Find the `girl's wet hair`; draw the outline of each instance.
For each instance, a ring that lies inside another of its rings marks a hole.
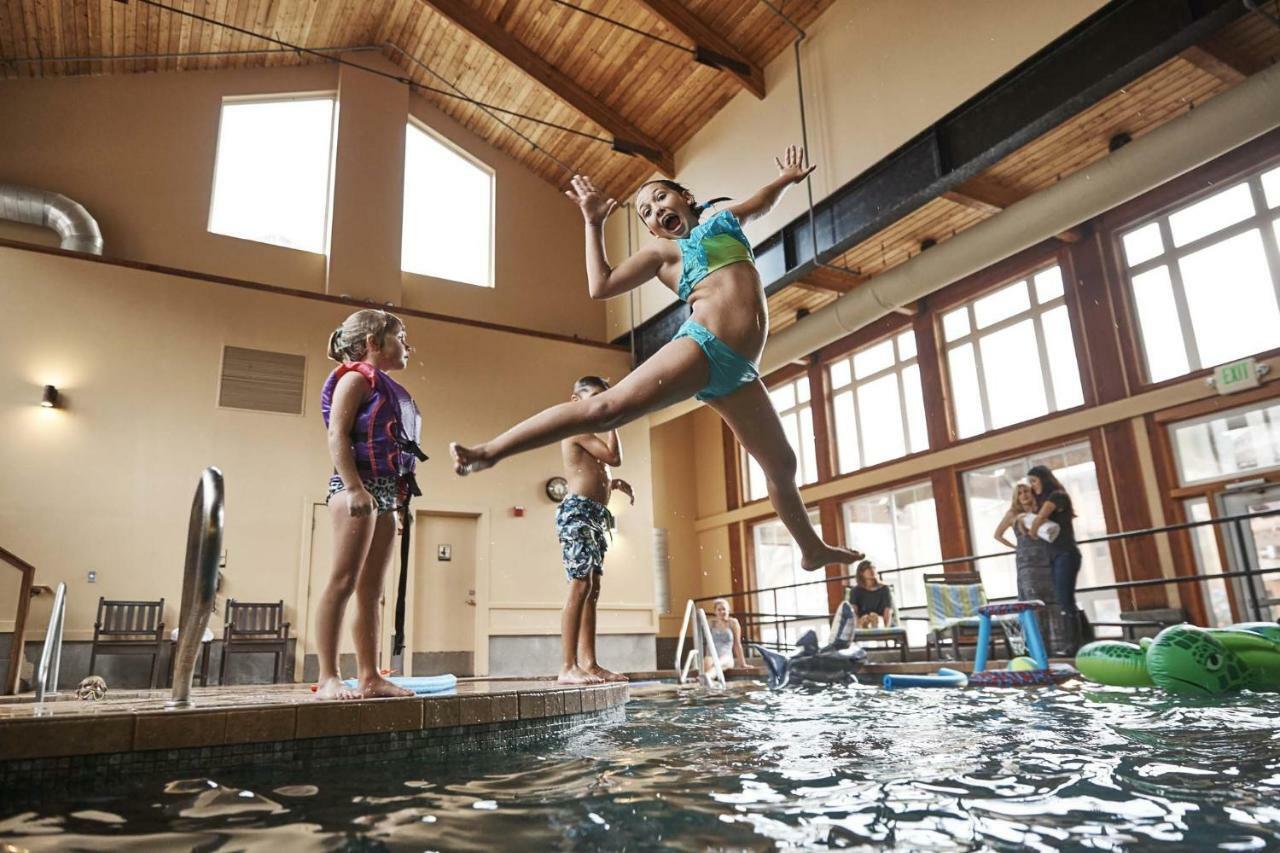
[[[404,325],[401,319],[395,315],[380,309],[363,309],[350,315],[330,336],[327,353],[329,358],[337,362],[359,361],[367,356],[367,337],[372,335],[379,349],[385,345],[387,336],[398,332]]]
[[[593,390],[601,392],[608,390],[610,386],[609,382],[605,379],[601,377],[593,375],[580,377],[574,384],[574,393],[578,393],[589,390]]]
[[[1048,467],[1043,465],[1037,465],[1030,468],[1027,473],[1028,478],[1035,477],[1041,482],[1042,488],[1041,494],[1037,496],[1037,506],[1042,505],[1054,492],[1062,492],[1066,495],[1066,490]],[[1076,514],[1072,506],[1070,516],[1074,518]]]
[[[868,560],[864,560],[859,563],[855,571],[855,583],[858,585],[862,585],[863,575],[868,570],[875,574],[875,568],[872,562]]]
[[[675,181],[666,179],[655,179],[644,183],[637,191],[637,195],[646,186],[653,184],[660,184],[679,194],[687,196],[692,200],[694,197],[692,192],[681,184]],[[695,216],[699,216],[708,209],[721,202],[730,201],[731,197],[718,197],[702,203],[691,201],[691,206]]]

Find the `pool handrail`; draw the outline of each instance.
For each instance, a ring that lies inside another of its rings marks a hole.
[[[50,617],[35,678],[35,702],[42,703],[49,691],[50,676],[52,676],[52,692],[56,693],[59,679],[63,637],[65,622],[66,584],[60,581],[56,588]]]
[[[174,648],[173,684],[171,697],[166,704],[166,708],[185,708],[193,705],[190,695],[196,660],[215,599],[223,533],[225,486],[221,470],[211,466],[203,471],[194,495],[189,523],[177,641]]]

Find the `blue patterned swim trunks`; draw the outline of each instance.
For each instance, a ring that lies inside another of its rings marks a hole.
[[[556,514],[557,535],[561,543],[564,566],[568,580],[581,580],[593,574],[602,574],[604,557],[607,550],[612,516],[607,507],[589,498],[571,494],[559,505]]]

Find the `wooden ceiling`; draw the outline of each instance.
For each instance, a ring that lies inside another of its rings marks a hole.
[[[566,185],[569,170],[592,175],[599,185],[621,198],[658,168],[671,171],[674,152],[740,91],[763,95],[763,67],[793,42],[795,32],[761,0],[163,0],[163,5],[311,49],[376,46],[417,84],[453,90],[470,98],[594,136],[603,141],[483,109],[456,98],[425,92],[423,96],[449,115],[556,186]],[[151,59],[157,55],[260,50],[274,46],[255,37],[136,0],[6,0],[0,10],[0,56],[11,61],[55,57],[140,57],[126,61],[104,60],[0,64],[4,78],[281,66],[323,62],[322,58],[289,52]],[[835,0],[774,0],[801,27],[811,23]],[[744,69],[720,70],[694,61],[695,46],[738,60]],[[618,138],[654,151],[646,157],[616,153],[608,142]],[[665,44],[586,13],[604,16],[676,44]],[[499,115],[532,141],[527,141],[497,120]]]
[[[853,271],[850,275],[827,271],[775,293],[769,300],[771,328],[776,331],[837,298],[840,293],[919,254],[926,239],[940,243],[1000,212],[1004,208],[1109,155],[1109,140],[1123,132],[1136,139],[1245,80],[1250,75],[1280,61],[1280,30],[1255,13],[1242,17],[1205,42],[1186,51],[1017,150],[954,191],[929,202],[845,253],[833,263]],[[1065,233],[1060,239],[1072,239],[1074,235]]]

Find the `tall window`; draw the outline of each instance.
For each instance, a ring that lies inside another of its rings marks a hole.
[[[277,99],[224,99],[221,111],[208,230],[214,233],[318,253],[326,252],[327,246],[334,111],[334,97],[328,96]]]
[[[1280,346],[1280,190],[1279,167],[1239,183],[1124,233],[1121,239],[1140,330],[1148,377],[1153,383]]]
[[[942,558],[935,505],[930,482],[923,482],[884,492],[855,498],[845,502],[842,507],[848,547],[863,551],[879,571],[938,562]],[[894,601],[898,609],[925,605],[923,575],[927,572],[941,571],[941,567],[886,574],[881,580],[893,588]],[[912,642],[923,642],[925,629],[922,622],[906,622]]]
[[[493,287],[494,223],[494,176],[491,170],[437,138],[411,121],[406,127],[405,178],[402,242],[402,269],[409,272],[486,287]]]
[[[942,315],[942,324],[958,435],[962,438],[1083,404],[1083,398],[1075,349],[1060,269],[1054,265]]]
[[[1188,485],[1233,477],[1242,474],[1280,468],[1280,401],[1270,400],[1265,402],[1174,423],[1169,426],[1169,433],[1174,450],[1180,485]]]
[[[1188,530],[1192,542],[1197,568],[1200,574],[1219,574],[1224,570],[1214,526],[1205,525]],[[1212,627],[1227,627],[1235,621],[1226,582],[1221,578],[1201,582]],[[1202,496],[1182,501],[1187,521],[1207,521],[1213,517],[1207,498]]]
[[[1091,538],[1107,533],[1100,489],[1089,442],[1035,452],[963,473],[964,489],[975,555],[991,554],[1008,550],[994,539],[994,532],[1010,506],[1015,484],[1034,465],[1046,465],[1051,469],[1071,498],[1076,515],[1074,529],[1077,539]],[[993,598],[1017,596],[1016,559],[1009,555],[976,561],[987,595]],[[1083,559],[1077,586],[1084,587],[1115,583],[1114,572],[1107,543],[1080,545]],[[1114,591],[1078,595],[1078,601],[1094,621],[1115,621],[1119,614],[1119,603]]]
[[[769,392],[772,403],[780,418],[787,440],[797,457],[796,481],[799,486],[815,482],[818,477],[816,458],[816,445],[810,401],[810,385],[807,375],[776,387]],[[747,473],[747,500],[757,500],[767,496],[767,486],[763,470],[755,460],[743,450],[742,455],[744,468]]]
[[[827,369],[832,392],[833,422],[839,472],[845,473],[929,448],[914,332],[909,330],[871,345],[829,364]]]
[[[828,624],[829,607],[825,582],[757,594],[756,611],[763,614],[760,635],[762,642],[789,645],[805,630]],[[824,572],[806,572],[801,568],[801,552],[780,520],[774,520],[752,526],[757,590],[823,580]],[[821,536],[819,513],[811,512],[810,521]],[[792,622],[787,619],[796,616],[812,616],[818,618]]]

